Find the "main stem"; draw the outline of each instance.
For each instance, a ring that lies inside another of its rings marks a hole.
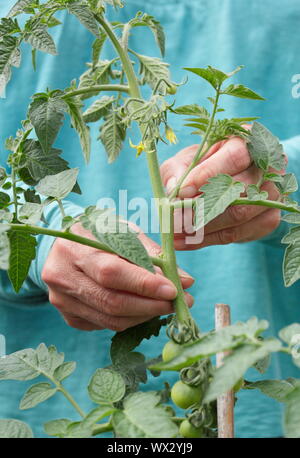
[[[173,210],[170,205],[169,199],[167,199],[161,178],[155,143],[153,141],[151,149],[146,152],[147,161],[150,179],[154,197],[157,199],[158,206],[160,227],[162,245],[163,273],[173,282],[177,289],[177,296],[174,301],[174,305],[178,322],[183,323],[190,323],[191,317],[188,307],[185,301],[184,292],[178,272],[175,252],[174,247],[174,234],[173,219],[174,217]],[[123,47],[109,24],[102,15],[96,15],[97,20],[107,34],[120,58],[124,71],[126,75],[129,87],[129,93],[132,98],[142,99],[137,79],[130,59],[127,52]],[[170,230],[166,232],[163,231],[163,219],[167,211],[169,214]],[[140,126],[141,133],[144,134],[144,127]]]

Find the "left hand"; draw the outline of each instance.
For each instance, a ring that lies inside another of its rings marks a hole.
[[[280,222],[280,210],[259,206],[238,205],[230,207],[222,214],[209,223],[205,228],[204,239],[199,243],[186,243],[186,233],[175,233],[175,250],[190,250],[202,248],[210,245],[214,245],[253,241],[262,238],[276,229]],[[241,181],[247,184],[254,184],[258,182],[261,172],[252,162],[244,140],[238,137],[233,137],[228,140],[215,144],[194,169],[190,173],[182,185],[179,197],[184,198],[192,198],[199,195],[198,189],[206,183],[208,179],[219,174],[229,174],[237,181]],[[175,187],[177,181],[190,164],[199,146],[193,145],[182,150],[162,164],[161,169],[162,180],[169,192]],[[275,185],[270,182],[265,182],[261,189],[268,192],[269,200],[276,200],[279,194]]]

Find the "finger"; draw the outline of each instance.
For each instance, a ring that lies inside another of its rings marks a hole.
[[[164,300],[171,300],[175,298],[177,293],[176,289],[172,282],[165,277],[160,275],[156,275],[138,266],[132,264],[127,261],[116,256],[105,253],[99,254],[96,252],[91,254],[88,263],[85,259],[76,261],[76,266],[96,283],[106,288],[125,291],[149,298]]]
[[[158,315],[153,310],[151,315],[125,316],[112,315],[93,309],[88,305],[77,299],[68,295],[56,291],[51,298],[51,303],[62,313],[64,317],[68,319],[67,323],[71,326],[84,330],[107,329],[118,331],[134,326],[148,320],[153,317]],[[186,300],[189,307],[193,304],[193,297],[187,293],[185,293]],[[168,312],[162,314],[168,314],[173,312],[171,307]]]
[[[176,240],[175,245],[176,250],[193,250],[202,248],[213,245],[225,245],[230,243],[234,243],[258,240],[259,239],[267,235],[276,229],[280,222],[280,211],[275,209],[271,209],[257,216],[247,223],[227,229],[225,229],[211,233],[204,237],[204,241],[200,244],[190,244],[186,245],[184,239]]]
[[[73,297],[94,309],[108,315],[121,316],[148,316],[169,314],[173,312],[171,301],[156,300],[123,291],[101,286],[92,279],[88,277],[82,272],[78,271],[76,275],[72,274],[72,283],[64,277],[56,284],[51,297],[51,291],[50,295],[52,302],[58,299],[54,296],[57,291]],[[192,296],[188,300],[192,302]]]
[[[187,168],[191,163],[200,145],[195,144],[185,148],[180,151],[174,156],[165,161],[161,166],[160,170],[162,181],[168,192],[172,191],[175,186],[178,179],[183,175]]]
[[[212,155],[193,169],[185,180],[179,193],[179,197],[186,198],[194,197],[198,192],[201,186],[205,184],[208,179],[219,174],[224,174],[235,175],[245,170],[250,166],[251,162],[250,156],[246,146],[245,141],[237,137],[233,137],[222,146],[217,153]]]

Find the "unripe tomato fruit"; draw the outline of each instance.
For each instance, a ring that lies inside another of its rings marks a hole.
[[[167,94],[173,95],[177,93],[177,89],[176,85],[169,85],[171,86],[167,86],[166,93],[167,91]]]
[[[201,387],[197,387],[188,385],[181,381],[177,381],[173,386],[171,392],[171,398],[175,405],[183,409],[188,409],[194,404],[201,401],[203,395]]]
[[[244,385],[244,379],[242,378],[241,377],[235,385],[234,385],[233,389],[234,393],[238,392]]]
[[[196,427],[191,424],[188,420],[184,420],[181,424],[179,430],[180,435],[185,438],[198,438],[202,437],[203,433],[203,428],[201,427],[196,428]]]
[[[170,361],[172,359],[177,356],[180,352],[181,345],[175,343],[174,341],[170,340],[165,345],[162,352],[162,358],[164,362]]]

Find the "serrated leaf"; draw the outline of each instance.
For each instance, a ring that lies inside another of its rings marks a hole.
[[[70,438],[87,438],[91,437],[93,432],[92,427],[86,424],[82,421],[78,422],[73,422],[68,425],[67,428],[66,433],[61,437]]]
[[[25,203],[20,207],[18,217],[20,222],[27,224],[34,225],[40,221],[43,211],[43,205],[42,205],[35,203]]]
[[[29,43],[34,49],[51,54],[52,55],[57,55],[57,52],[55,44],[51,36],[47,31],[47,27],[41,24],[36,25],[38,26],[32,28],[29,33],[25,35],[25,41]]]
[[[287,247],[285,251],[283,265],[284,282],[286,287],[288,287],[295,283],[300,277],[300,241],[296,241]]]
[[[276,184],[281,194],[290,194],[296,192],[298,189],[298,185],[296,176],[292,173],[289,173],[282,176],[281,175],[281,180]]]
[[[104,96],[94,102],[83,114],[83,120],[88,123],[91,122],[95,122],[97,121],[108,114],[109,110],[111,107],[114,100],[113,96]]]
[[[154,268],[150,258],[144,246],[138,238],[136,233],[131,230],[127,224],[118,220],[114,215],[109,212],[105,212],[95,209],[91,211],[85,211],[85,214],[80,217],[80,221],[85,228],[91,231],[96,238],[98,240],[109,248],[114,253],[125,259],[146,269],[154,273]]]
[[[299,387],[291,393],[290,398],[286,404],[286,408],[284,414],[284,427],[285,437],[290,438],[300,438],[300,387]]]
[[[261,191],[256,185],[252,184],[247,186],[247,197],[248,199],[257,201],[260,200],[267,200],[268,198],[268,192],[264,191]]]
[[[57,392],[57,388],[53,388],[53,386],[48,383],[39,383],[32,386],[27,390],[22,399],[19,406],[20,410],[24,410],[32,408],[41,403],[45,401],[51,397]]]
[[[204,402],[208,403],[216,399],[221,395],[232,389],[232,388],[244,375],[246,371],[258,361],[265,357],[270,353],[278,351],[280,349],[281,345],[280,341],[276,339],[270,339],[264,341],[260,347],[249,345],[244,345],[239,348],[235,349],[235,351],[224,359],[223,365],[216,370],[204,398]]]
[[[203,185],[200,190],[205,194],[195,201],[195,230],[197,230],[203,225],[205,225],[212,220],[225,211],[230,204],[240,197],[240,195],[244,190],[245,185],[240,182],[235,182],[231,176],[227,175],[218,175],[209,179],[207,184]],[[202,215],[202,208],[204,211],[204,215]]]
[[[169,438],[176,437],[178,433],[178,428],[171,418],[171,413],[167,411],[162,405],[159,405],[160,399],[159,394],[152,392],[143,393],[143,391],[129,395],[124,401],[124,406],[123,410],[113,414],[112,421],[117,437],[122,438]]]
[[[155,317],[155,318],[115,334],[112,339],[110,351],[111,358],[113,362],[118,359],[122,359],[122,355],[133,350],[140,345],[141,342],[145,339],[149,340],[153,336],[158,336],[160,331],[161,327],[166,324],[165,320],[164,320],[159,317]]]
[[[126,386],[126,394],[137,391],[139,384],[147,382],[147,367],[144,355],[139,352],[126,352],[128,353],[123,353],[121,357],[114,359],[112,367],[116,372],[121,374]]]
[[[198,340],[190,344],[182,345],[182,347],[179,355],[167,362],[158,363],[153,366],[150,366],[150,369],[161,370],[179,370],[192,364],[201,359],[209,357],[221,352],[229,351],[249,342],[253,342],[253,339],[259,336],[262,332],[268,328],[268,322],[264,320],[259,320],[255,317],[245,322],[237,322],[237,323],[219,330],[205,334]]]
[[[121,150],[122,150],[123,142],[125,139],[126,133],[126,129],[120,117],[117,112],[113,111],[105,118],[105,122],[101,125],[99,138],[103,144],[107,154],[108,158],[108,162],[111,163],[117,158]]]
[[[66,362],[56,368],[54,372],[54,378],[59,381],[63,381],[64,379],[68,377],[73,373],[76,368],[76,362]]]
[[[239,84],[234,85],[233,83],[223,90],[222,89],[222,94],[224,94],[240,98],[242,98],[254,100],[265,100],[265,98],[264,98],[255,92],[243,85]]]
[[[36,187],[36,190],[41,194],[48,197],[52,197],[61,200],[65,198],[72,190],[76,182],[79,170],[77,167],[72,169],[66,170],[54,175],[50,175],[45,177],[40,181]]]
[[[20,32],[21,32],[21,30],[16,19],[6,18],[1,18],[0,23],[0,37],[2,37],[6,35],[13,34]]]
[[[171,110],[177,114],[185,115],[190,116],[195,116],[206,119],[209,119],[210,115],[206,108],[200,106],[196,104],[191,104],[189,105],[183,105]]]
[[[10,36],[4,36],[0,42],[0,96],[5,89],[6,85],[9,81],[11,76],[11,66],[19,67],[21,62],[21,55],[20,51],[18,47],[19,45],[19,41],[16,37]]]
[[[165,52],[165,35],[162,27],[159,21],[158,21],[152,16],[148,14],[144,13],[138,12],[135,18],[133,18],[130,22],[131,27],[142,26],[148,26],[152,32],[154,36],[156,42],[160,50],[162,56],[164,56]]]
[[[86,163],[88,163],[90,158],[91,145],[90,132],[89,127],[85,123],[81,109],[82,108],[82,104],[81,99],[69,98],[66,100],[68,107],[68,111],[70,115],[72,125],[76,130],[78,134],[83,154]]]
[[[26,7],[28,7],[31,2],[32,4],[32,0],[18,0],[15,4],[10,10],[6,17],[9,18],[17,15],[18,14],[22,13]]]
[[[36,253],[35,247],[37,243],[35,237],[27,233],[14,230],[10,230],[8,234],[10,245],[10,250],[9,267],[8,274],[11,282],[16,292],[19,292],[20,288],[21,288],[23,283],[26,279],[29,271],[32,260],[35,259]]]
[[[94,425],[104,418],[111,415],[113,413],[118,409],[115,409],[115,408],[107,406],[99,406],[89,412],[82,422],[84,424],[88,426]]]
[[[93,66],[95,66],[96,65],[98,61],[104,44],[107,37],[105,33],[101,31],[100,33],[100,37],[95,39],[92,46],[92,58]]]
[[[121,375],[117,372],[110,369],[97,369],[90,382],[88,388],[89,395],[92,401],[102,405],[111,405],[116,402],[121,400],[125,393],[125,383]]]
[[[64,112],[68,109],[66,104],[61,98],[41,97],[33,100],[29,109],[28,115],[45,154],[48,154],[49,151],[56,138],[64,120]]]
[[[282,143],[281,145],[278,138],[273,135],[266,127],[259,123],[255,121],[253,124],[251,131],[251,134],[248,138],[248,144],[247,144],[250,155],[254,162],[257,167],[263,169],[266,173],[270,167],[274,168],[276,170],[282,170],[285,166],[285,162]]]
[[[160,79],[163,79],[171,83],[170,79],[169,64],[163,62],[160,58],[145,56],[146,55],[136,54],[139,60],[140,64],[140,68],[139,72],[141,76],[141,84],[148,84],[151,88],[156,90],[163,95],[166,93],[167,85],[162,81],[158,88],[156,87]]]
[[[10,201],[11,200],[9,195],[6,193],[0,192],[0,209],[2,209],[6,207],[7,207],[7,206]]]
[[[248,389],[258,389],[265,395],[274,399],[279,402],[286,402],[286,396],[291,393],[295,389],[294,385],[287,380],[264,380],[262,381],[252,382],[247,384],[245,388]]]
[[[35,351],[32,349],[26,349],[11,354],[5,357],[0,359],[0,380],[30,380],[39,376],[40,372],[38,368],[38,364]]]
[[[67,434],[67,428],[72,422],[71,420],[65,419],[60,419],[56,420],[50,421],[44,424],[44,429],[46,433],[50,436],[63,437]]]
[[[8,236],[6,231],[1,230],[0,233],[0,269],[4,270],[8,270],[9,269],[10,251],[10,244]],[[9,226],[5,225],[7,231],[9,228]]]
[[[30,427],[25,423],[19,420],[11,419],[0,419],[0,438],[33,438],[33,433]]]
[[[73,2],[75,3],[71,3],[67,4],[67,8],[70,13],[76,16],[81,23],[93,34],[98,37],[99,29],[98,25],[88,5],[86,5],[81,2]]]
[[[51,148],[46,155],[39,142],[34,140],[30,139],[25,141],[23,148],[23,152],[25,161],[24,166],[27,167],[32,179],[36,182],[40,181],[43,178],[48,175],[53,175],[65,170],[68,169],[68,163],[64,159],[59,156],[63,152],[59,149]]]
[[[300,225],[300,214],[297,214],[294,213],[290,214],[286,214],[282,216],[281,220],[286,222],[290,224],[295,224]]]
[[[225,73],[221,71],[210,66],[206,67],[208,68],[184,68],[184,69],[197,75],[204,79],[208,82],[216,89],[221,86],[224,81],[229,78],[228,74]]]
[[[298,226],[290,229],[290,231],[282,238],[281,242],[285,244],[292,244],[296,242],[300,242],[300,226]],[[299,215],[294,215],[297,216]]]

